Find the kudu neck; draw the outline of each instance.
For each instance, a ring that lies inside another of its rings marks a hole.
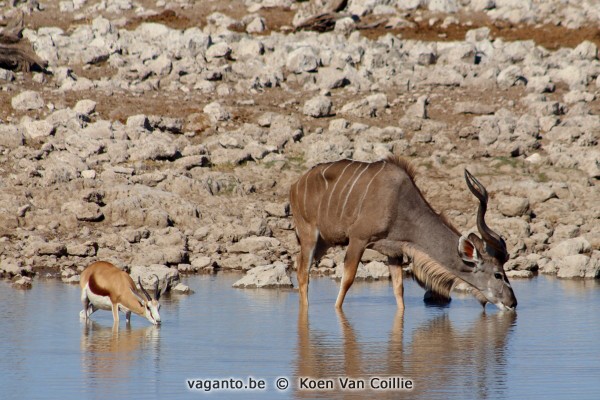
[[[458,245],[461,234],[447,221],[429,208],[415,214],[415,218],[418,222],[418,225],[426,228],[422,229],[413,229],[414,234],[409,241],[416,245],[424,252],[443,266],[451,271],[462,279],[470,283],[473,276],[464,270],[464,264],[458,252]]]

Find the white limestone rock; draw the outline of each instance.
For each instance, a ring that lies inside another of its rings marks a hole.
[[[258,266],[249,270],[244,277],[234,283],[232,287],[239,288],[289,288],[293,287],[292,281],[288,274],[286,265],[281,262],[276,262],[270,265]]]

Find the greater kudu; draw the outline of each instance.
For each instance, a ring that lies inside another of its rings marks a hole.
[[[502,265],[509,259],[504,240],[485,224],[488,195],[485,187],[465,169],[466,184],[479,201],[477,225],[482,238],[472,233],[468,237],[460,234],[444,216],[435,212],[414,183],[414,169],[408,161],[394,157],[384,160],[371,163],[348,160],[319,164],[300,177],[290,188],[290,202],[297,235],[301,248],[297,258],[297,272],[301,304],[308,305],[308,286],[310,265],[321,257],[330,246],[347,244],[342,281],[336,303],[336,308],[341,308],[346,294],[354,280],[358,265],[365,249],[371,248],[387,256],[398,309],[404,309],[401,260],[404,253],[413,259],[413,276],[425,288],[442,297],[449,298],[450,291],[457,283],[463,281],[471,285],[473,293],[483,305],[489,302],[504,310],[513,310],[518,303]]]

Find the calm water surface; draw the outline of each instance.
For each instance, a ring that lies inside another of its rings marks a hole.
[[[36,280],[31,291],[16,291],[5,282],[0,282],[0,368],[0,399],[213,398],[363,398],[367,396],[436,399],[464,398],[517,399],[599,399],[600,392],[600,284],[596,282],[564,281],[543,277],[512,282],[520,304],[517,313],[501,313],[489,307],[486,314],[473,298],[456,296],[448,308],[426,307],[422,301],[423,291],[411,281],[406,281],[405,297],[406,311],[403,317],[396,314],[395,300],[389,283],[355,283],[346,300],[344,314],[336,313],[333,306],[337,293],[337,283],[327,278],[312,279],[310,287],[311,306],[307,314],[298,310],[298,294],[292,291],[232,289],[231,285],[240,275],[194,276],[185,282],[196,292],[190,296],[167,296],[162,302],[161,314],[164,325],[157,329],[138,316],[132,316],[131,328],[127,328],[123,317],[118,332],[112,332],[112,313],[99,311],[92,316],[94,322],[86,325],[79,320],[80,288],[53,281]],[[222,379],[231,377],[243,379],[246,384],[249,377],[266,380],[267,389],[263,391],[219,392],[189,391],[187,379]],[[373,377],[399,376],[413,381],[415,388],[410,392],[341,390],[338,376],[364,380],[366,388]],[[317,391],[301,390],[298,379],[308,377],[334,380],[334,390]],[[290,382],[288,390],[278,392],[274,383],[281,376]]]

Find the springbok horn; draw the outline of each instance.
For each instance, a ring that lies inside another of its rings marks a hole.
[[[146,297],[148,301],[151,301],[152,299],[148,292],[146,290],[143,286],[141,282],[141,280],[140,276],[138,276],[138,280],[139,286],[142,291]]]
[[[497,257],[505,262],[508,258],[508,254],[504,240],[496,233],[488,227],[485,221],[485,216],[487,209],[488,196],[487,191],[483,185],[467,170],[465,168],[465,178],[467,185],[472,193],[477,197],[480,202],[477,218],[477,227],[484,241],[493,249],[497,252]]]
[[[154,296],[155,300],[159,300],[161,293],[159,289],[160,280],[156,274],[152,275],[156,278],[155,288],[155,292]]]

